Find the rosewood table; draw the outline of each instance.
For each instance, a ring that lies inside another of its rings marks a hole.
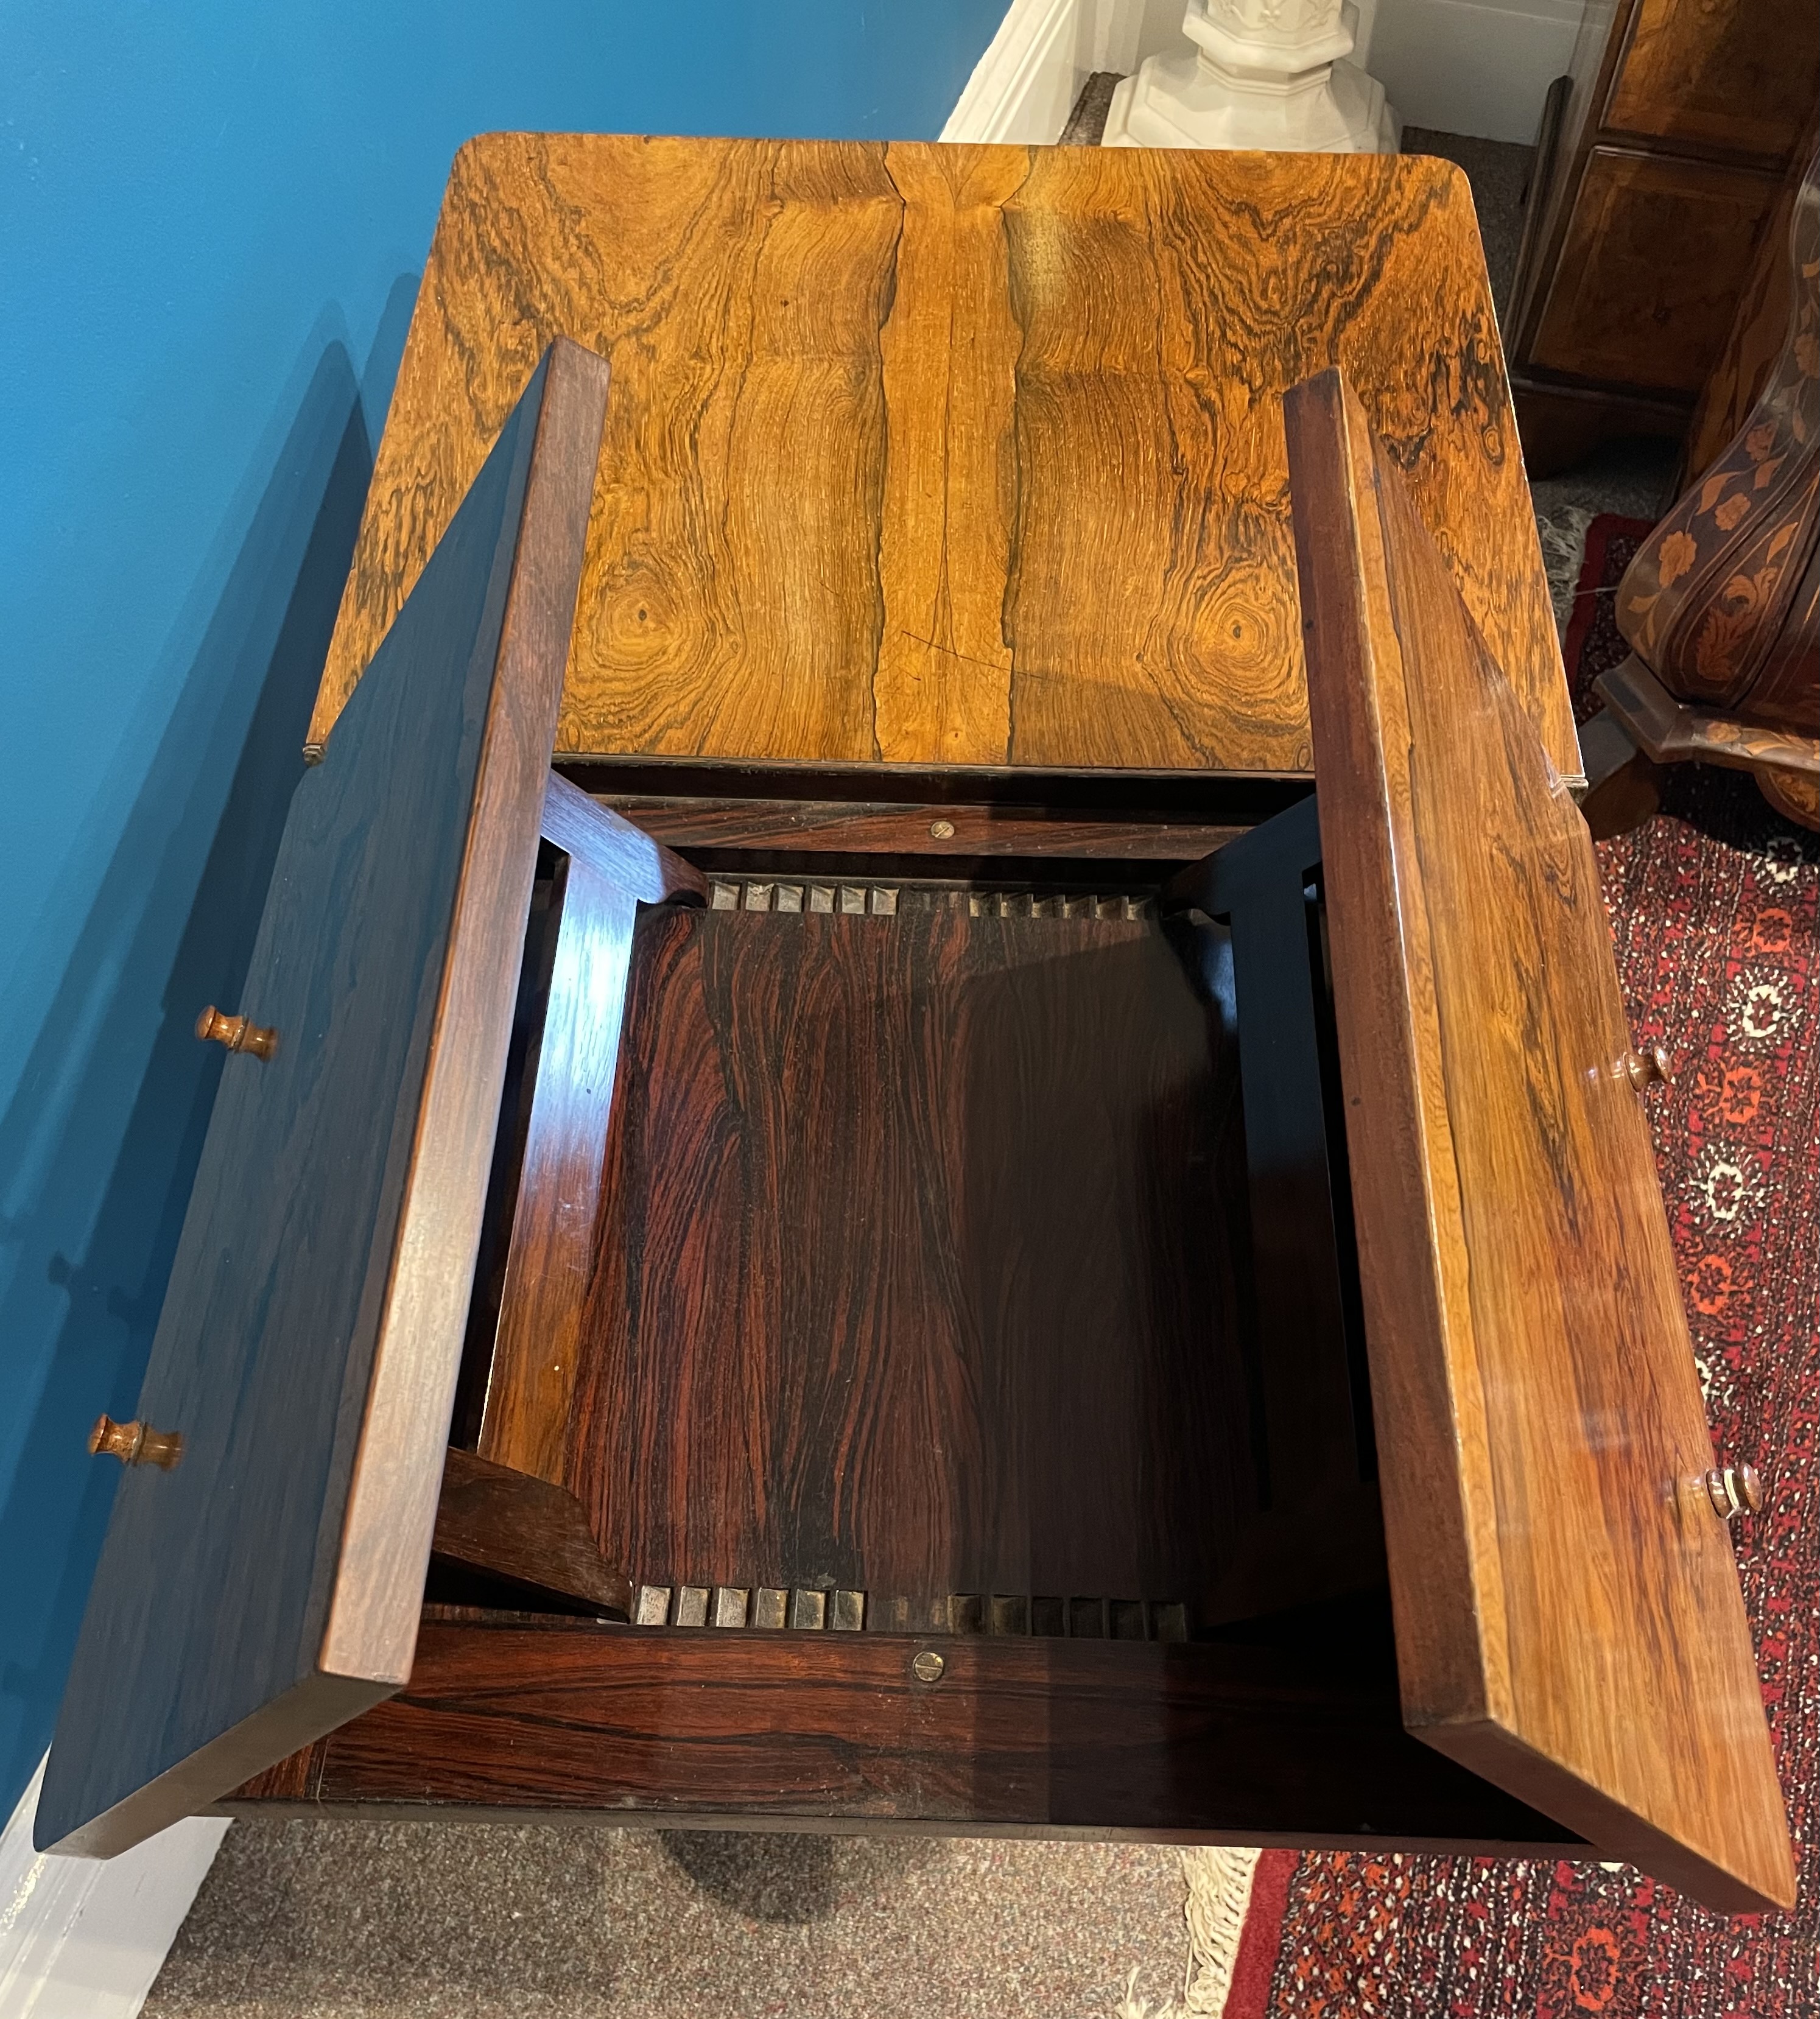
[[[262,931],[241,1002],[201,1019],[228,1055],[137,1418],[95,1433],[125,1470],[38,1808],[43,1841],[107,1855],[200,1807],[1115,1836],[1624,1855],[1722,1908],[1787,1902],[1793,1866],[1729,1535],[1761,1489],[1708,1435],[1642,1107],[1655,1065],[1626,1033],[1577,781],[1579,757],[1465,183],[1436,161],[502,136],[462,150],[426,272]]]

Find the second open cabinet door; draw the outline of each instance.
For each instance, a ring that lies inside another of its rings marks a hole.
[[[402,1685],[411,1667],[465,1326],[605,404],[605,362],[564,341],[546,356],[291,809],[240,1009],[262,1036],[227,1057],[140,1402],[140,1416],[177,1463],[126,1466],[88,1606],[37,1814],[40,1845],[104,1855],[128,1847]]]
[[[1578,809],[1459,598],[1445,562],[1337,372],[1296,389],[1285,413],[1343,1081],[1405,1721],[1421,1738],[1504,1789],[1709,1904],[1735,1911],[1793,1902],[1792,1854],[1728,1531],[1707,1489],[1714,1462],[1641,1100],[1626,1069],[1629,1043],[1591,842]]]

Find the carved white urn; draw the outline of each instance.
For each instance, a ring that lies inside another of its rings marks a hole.
[[[1152,56],[1115,90],[1103,140],[1105,145],[1309,151],[1394,152],[1399,145],[1399,125],[1380,85],[1347,59],[1354,46],[1358,16],[1354,0],[1190,0],[1183,26],[1193,46],[1178,53]]]

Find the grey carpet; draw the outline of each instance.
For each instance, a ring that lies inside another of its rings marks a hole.
[[[1134,1967],[1138,1993],[1158,2003],[1180,1988],[1186,1951],[1178,1855],[1166,1847],[638,1832],[631,1830],[325,1821],[236,1823],[143,2010],[148,2019],[749,2019],[790,2012],[828,2019],[1111,2019]]]

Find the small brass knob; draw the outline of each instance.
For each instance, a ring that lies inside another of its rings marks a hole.
[[[194,1030],[199,1040],[219,1042],[231,1052],[244,1052],[267,1061],[275,1054],[279,1035],[275,1029],[252,1024],[245,1017],[225,1015],[212,1005],[205,1006],[198,1018]]]
[[[88,1448],[92,1455],[112,1455],[125,1464],[153,1464],[167,1470],[176,1466],[181,1456],[183,1441],[180,1433],[157,1431],[138,1419],[121,1423],[103,1414],[97,1420],[89,1437]]]
[[[1668,1053],[1663,1047],[1658,1044],[1644,1050],[1626,1049],[1619,1064],[1636,1090],[1641,1093],[1653,1083],[1667,1081],[1670,1076]]]
[[[1764,1495],[1760,1477],[1753,1466],[1746,1464],[1709,1470],[1704,1477],[1707,1492],[1717,1512],[1725,1519],[1735,1521],[1743,1513],[1757,1513],[1763,1504]]]

